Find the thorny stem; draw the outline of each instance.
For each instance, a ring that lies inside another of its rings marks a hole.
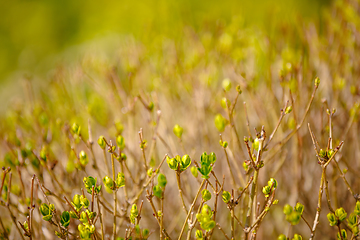
[[[193,201],[187,214],[187,217],[186,217],[182,227],[181,231],[179,235],[178,240],[181,240],[181,238],[185,229],[187,222],[187,221],[190,216],[192,210],[200,193],[202,188],[206,181],[205,179],[204,179],[201,184]]]

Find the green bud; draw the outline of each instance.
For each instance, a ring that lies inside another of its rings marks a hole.
[[[117,175],[117,177],[115,181],[116,187],[119,188],[125,186],[125,177],[123,173],[119,172]]]
[[[294,234],[294,238],[291,240],[302,240],[303,239],[301,235],[297,234]]]
[[[106,187],[112,189],[114,188],[114,183],[112,179],[110,177],[106,176],[103,178],[103,182]]]
[[[315,87],[318,87],[320,83],[320,79],[317,77],[316,76],[314,83],[315,81]]]
[[[101,148],[104,149],[105,149],[106,145],[106,143],[104,139],[104,136],[100,136],[98,139],[98,143]]]
[[[167,182],[166,176],[164,174],[160,173],[158,176],[158,185],[163,188],[166,186]]]
[[[353,228],[352,226],[352,231],[355,236],[359,234],[359,227],[358,226],[354,226]]]
[[[84,166],[88,164],[89,160],[85,152],[83,151],[82,150],[79,154],[79,158],[80,164]]]
[[[351,228],[355,227],[355,226],[357,223],[358,218],[356,214],[355,213],[351,213],[348,218],[347,220],[348,224]]]
[[[286,236],[283,234],[282,234],[278,236],[277,240],[287,240]]]
[[[228,106],[232,105],[231,104],[230,100],[225,97],[224,98],[223,97],[221,101],[221,105],[225,110]]]
[[[118,146],[122,151],[125,147],[125,140],[123,136],[119,135],[118,136],[116,140]]]
[[[147,174],[150,178],[152,176],[153,172],[153,168],[149,168],[147,171]]]
[[[294,209],[295,211],[301,214],[303,213],[304,209],[304,205],[302,205],[302,204],[298,202],[295,206]]]
[[[126,154],[122,152],[121,155],[121,160],[125,161],[127,158]]]
[[[92,188],[94,185],[94,190],[97,194],[100,191],[101,187],[102,186],[96,187],[97,178],[94,179],[94,178],[90,176],[88,177],[84,177],[83,180],[84,185],[86,189],[89,194],[92,194]]]
[[[346,218],[347,214],[345,210],[341,207],[341,208],[336,209],[335,212],[335,216],[338,217],[339,221],[344,221]]]
[[[360,202],[358,201],[357,201],[354,209],[354,213],[359,216],[360,214]]]
[[[79,135],[80,135],[81,128],[77,123],[73,123],[72,128],[71,128],[73,133]]]
[[[48,151],[46,146],[44,145],[41,150],[40,153],[40,158],[45,161],[47,160]]]
[[[202,240],[203,238],[203,232],[200,230],[196,230],[195,235],[196,240],[200,240],[201,239]]]
[[[255,150],[256,151],[260,150],[259,149],[259,147],[260,143],[258,138],[256,138],[255,140],[254,138],[253,147]]]
[[[299,223],[301,218],[301,214],[295,211],[293,211],[288,215],[286,215],[286,220],[293,225],[295,225]]]
[[[325,150],[321,149],[320,149],[319,153],[319,157],[324,158],[325,158],[327,154]]]
[[[202,226],[200,227],[206,231],[211,231],[216,225],[215,221],[213,220],[208,220],[210,221],[205,221],[201,222],[200,226]]]
[[[40,209],[39,207],[40,212],[42,215],[43,220],[48,221],[50,221],[52,219],[53,215],[52,216],[54,209],[55,209],[53,204],[48,205],[44,203],[42,205],[41,203]]]
[[[216,154],[213,152],[211,152],[209,156],[208,154],[209,158],[209,160],[211,164],[214,164],[216,161]]]
[[[65,228],[69,226],[70,222],[70,215],[68,211],[64,211],[61,215],[61,217],[60,221],[61,225],[65,227]]]
[[[292,109],[292,106],[288,106],[285,110],[285,114],[287,114],[291,113]]]
[[[80,199],[80,195],[76,194],[75,194],[73,198],[73,200],[72,204],[75,208],[78,212],[82,207],[82,205]]]
[[[117,131],[118,134],[121,134],[122,133],[124,128],[120,121],[116,121],[115,123],[115,127]]]
[[[271,187],[267,186],[264,186],[262,189],[263,194],[264,192],[265,197],[269,197],[269,196],[271,192]]]
[[[191,170],[190,168],[192,174],[196,179],[198,175],[198,171],[196,167],[194,165],[192,168],[191,166]]]
[[[78,219],[78,217],[75,212],[71,211],[69,213],[71,218],[76,219]]]
[[[135,204],[133,204],[130,211],[130,217],[131,223],[135,224],[135,221],[138,216],[138,212],[137,205]]]
[[[228,142],[226,141],[222,141],[220,140],[219,142],[222,147],[225,148],[228,146]]]
[[[227,124],[228,124],[228,120],[224,118],[221,114],[217,114],[214,119],[215,125],[219,132],[223,132],[224,131]]]
[[[289,204],[286,204],[283,209],[284,214],[286,215],[290,215],[292,213],[293,209]]]
[[[236,86],[236,90],[240,95],[242,92],[240,85],[238,85]]]
[[[333,149],[329,149],[327,153],[328,158],[330,159],[334,153],[335,151]]]
[[[145,228],[144,230],[143,228],[142,235],[145,239],[146,238],[148,237],[150,232],[149,229]]]
[[[83,208],[88,208],[90,204],[89,200],[85,197],[82,195],[80,195],[80,200],[81,206],[85,207]]]
[[[181,138],[181,137],[183,133],[183,128],[178,125],[179,124],[176,124],[173,129],[174,134],[179,138]]]
[[[179,165],[178,161],[174,158],[171,158],[167,157],[167,161],[169,168],[173,170],[177,170],[178,168],[178,163]]]
[[[339,240],[341,240],[345,239],[346,240],[347,238],[347,233],[345,229],[341,229],[341,237],[338,231],[337,235],[337,239]]]
[[[161,199],[162,197],[163,190],[162,190],[160,186],[156,185],[153,187],[153,192],[155,196]]]
[[[183,171],[187,169],[190,165],[191,164],[191,160],[189,156],[190,155],[185,154],[187,155],[185,155],[181,158],[180,165],[180,170]]]
[[[278,198],[277,200],[276,198],[273,202],[273,205],[277,205],[279,202]]]
[[[268,185],[269,187],[273,187],[273,189],[276,189],[278,185],[277,181],[273,178],[270,178],[269,182],[268,180]]]
[[[207,179],[210,177],[208,176],[211,172],[212,170],[212,166],[210,165],[202,164],[200,168],[197,168],[200,173],[202,174],[202,178]]]
[[[327,216],[327,218],[329,222],[330,226],[334,226],[337,225],[338,221],[337,219],[333,213],[328,213]]]
[[[222,196],[222,200],[226,203],[228,203],[229,202],[231,198],[231,194],[227,191],[223,191]]]
[[[207,201],[211,199],[211,195],[210,191],[206,190],[208,189],[204,189],[201,191],[202,197],[202,199],[205,201]]]
[[[209,216],[207,217],[212,217],[212,213],[213,215],[211,208],[211,207],[206,204],[204,204],[201,210],[201,214],[204,215]]]
[[[222,83],[222,87],[225,91],[229,91],[231,88],[231,83],[230,79],[227,78],[223,80]]]
[[[148,108],[151,112],[154,108],[154,103],[152,102],[150,102],[148,106]]]

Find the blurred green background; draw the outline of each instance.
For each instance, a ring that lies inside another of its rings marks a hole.
[[[270,24],[275,21],[287,21],[300,17],[305,20],[310,20],[318,24],[321,20],[321,13],[323,8],[329,5],[330,1],[322,0],[297,0],[284,0],[272,1],[268,0],[238,1],[224,0],[220,1],[212,0],[201,0],[197,1],[189,0],[170,1],[164,0],[130,1],[117,1],[113,0],[103,1],[66,0],[58,1],[32,0],[14,0],[12,1],[0,1],[0,84],[17,78],[23,74],[35,74],[48,70],[51,66],[49,59],[71,46],[75,46],[92,39],[111,34],[130,34],[134,36],[145,44],[155,36],[163,35],[175,39],[181,37],[184,26],[190,26],[196,30],[203,27],[210,27],[219,22],[226,24],[235,16],[240,16],[245,26],[256,26],[262,28],[266,31],[271,31]]]

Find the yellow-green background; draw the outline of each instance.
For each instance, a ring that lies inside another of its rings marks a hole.
[[[189,26],[195,29],[207,27],[211,28],[215,24],[220,22],[227,23],[235,16],[242,18],[245,26],[257,26],[267,31],[271,31],[271,24],[275,21],[287,21],[300,17],[306,20],[311,20],[318,25],[321,21],[321,13],[323,8],[329,5],[329,1],[321,0],[314,1],[308,0],[299,1],[291,0],[281,0],[275,1],[263,0],[247,1],[213,0],[201,1],[187,0],[173,1],[159,0],[137,1],[118,1],[112,0],[104,1],[64,0],[58,1],[44,0],[0,1],[0,83],[17,78],[23,74],[34,74],[48,70],[53,62],[52,57],[65,49],[108,34],[131,34],[145,43],[156,35],[163,35],[175,39],[181,37],[183,26]],[[17,75],[12,74],[16,71]]]

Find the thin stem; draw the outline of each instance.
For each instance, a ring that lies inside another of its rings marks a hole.
[[[202,188],[206,181],[205,179],[204,179],[201,184],[193,201],[187,214],[187,216],[183,224],[181,231],[179,235],[178,240],[181,240],[181,238],[185,229],[187,222],[187,221],[190,216],[192,210],[200,193]]]
[[[319,225],[319,221],[321,210],[321,200],[323,192],[324,181],[326,168],[324,167],[323,167],[321,179],[318,196],[318,204],[317,211],[315,217],[315,218],[311,232],[310,239],[308,240],[313,240],[318,223]]]
[[[113,211],[113,240],[117,239],[116,238],[116,230],[117,226],[116,223],[117,205],[117,191],[115,188],[113,191],[113,198],[114,202]],[[112,153],[111,155],[112,173],[113,181],[115,181],[115,171],[114,160],[114,156]]]
[[[184,200],[181,187],[180,174],[181,174],[180,171],[176,171],[176,175],[177,183],[179,191],[180,198],[182,203],[183,209],[185,211],[185,215],[188,212]]]

